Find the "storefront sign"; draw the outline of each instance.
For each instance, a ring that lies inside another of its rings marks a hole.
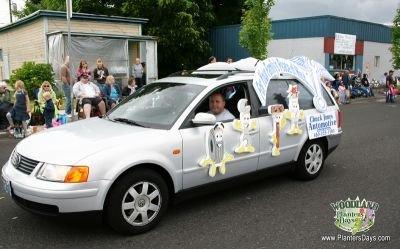
[[[326,111],[328,112],[309,115],[306,117],[306,121],[307,125],[309,139],[313,139],[325,136],[336,134],[338,133],[337,120],[335,111]]]
[[[343,34],[339,33],[335,33],[334,53],[337,54],[351,55],[355,55],[356,41],[356,36],[354,35]]]

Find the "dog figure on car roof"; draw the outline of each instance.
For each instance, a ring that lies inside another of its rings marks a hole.
[[[202,167],[209,167],[209,176],[212,177],[216,176],[217,169],[223,176],[226,172],[226,162],[231,161],[234,159],[233,155],[225,152],[223,136],[224,126],[222,122],[217,122],[214,126],[209,132],[206,132],[205,140],[206,150],[206,157],[202,159],[198,164]]]

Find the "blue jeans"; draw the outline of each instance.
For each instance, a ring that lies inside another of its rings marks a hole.
[[[62,84],[64,85],[62,86],[64,94],[66,98],[65,113],[67,114],[71,114],[72,110],[71,93],[71,86],[66,84]]]
[[[102,96],[106,96],[106,84],[104,83],[105,84],[96,83],[96,84],[99,88],[102,95]]]
[[[371,97],[375,97],[374,96],[373,88],[371,87],[369,87],[369,92]]]
[[[394,98],[393,94],[387,93],[386,94],[386,103],[394,103]]]

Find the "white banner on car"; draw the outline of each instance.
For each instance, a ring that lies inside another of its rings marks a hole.
[[[310,140],[313,139],[330,135],[338,134],[339,133],[338,129],[336,112],[334,111],[326,111],[328,112],[306,115],[306,119],[308,134]]]
[[[253,81],[253,86],[263,106],[266,106],[266,94],[270,80],[281,74],[285,74],[293,76],[306,86],[312,93],[314,97],[313,102],[317,110],[321,112],[325,112],[327,107],[326,101],[324,100],[321,89],[322,79],[333,80],[333,78],[321,64],[303,56],[299,56],[291,59],[290,60],[276,57],[271,57],[257,64]]]
[[[355,55],[356,40],[356,36],[347,34],[335,33],[334,52],[334,54],[353,55]]]

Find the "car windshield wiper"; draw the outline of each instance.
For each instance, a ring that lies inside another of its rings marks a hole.
[[[114,119],[110,119],[110,120],[118,122],[127,123],[125,124],[133,125],[141,127],[147,128],[147,127],[143,125],[138,123],[135,121],[129,119],[123,118],[116,118]]]

